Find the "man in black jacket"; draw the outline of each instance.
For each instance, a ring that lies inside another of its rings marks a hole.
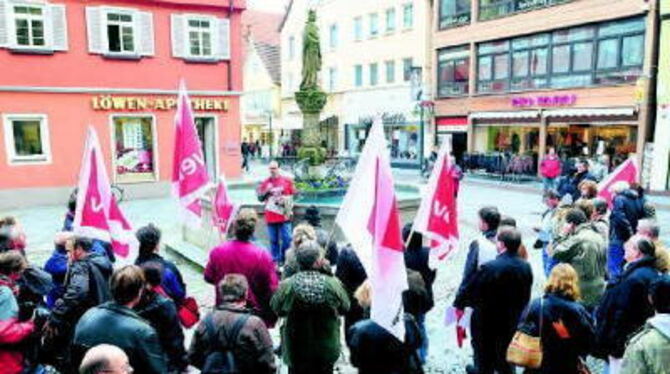
[[[597,328],[596,332],[597,354],[603,358],[609,358],[610,365],[615,367],[619,365],[624,352],[626,343],[631,336],[645,324],[646,320],[654,314],[653,308],[648,296],[651,284],[659,278],[660,274],[655,266],[655,248],[652,241],[636,234],[625,243],[625,257],[626,264],[620,277],[610,281],[596,313]]]
[[[501,374],[513,373],[511,366],[506,362],[506,350],[515,332],[520,317],[529,300],[533,277],[530,265],[518,255],[518,250],[521,245],[521,234],[516,228],[506,227],[501,229],[497,236],[496,248],[499,254],[494,260],[483,264],[473,277],[472,281],[466,285],[465,294],[468,299],[464,301],[474,309],[471,321],[472,344],[474,352],[474,366],[470,365],[466,367],[467,373],[493,374],[494,370]]]
[[[45,354],[51,359],[53,364],[63,372],[67,372],[73,368],[68,361],[69,353],[67,349],[70,345],[75,326],[82,315],[91,308],[105,302],[110,299],[108,280],[112,272],[112,265],[106,256],[92,251],[92,240],[82,237],[75,237],[66,242],[66,247],[69,262],[63,296],[56,301],[44,330],[45,344]]]
[[[72,362],[76,368],[87,350],[100,344],[109,344],[119,347],[128,355],[130,366],[134,368],[135,372],[145,374],[163,374],[167,373],[166,359],[155,331],[151,326],[134,312],[132,308],[138,305],[145,283],[143,272],[138,266],[129,265],[115,271],[110,280],[110,285],[113,301],[101,305],[90,310],[81,318],[76,327],[72,351]]]

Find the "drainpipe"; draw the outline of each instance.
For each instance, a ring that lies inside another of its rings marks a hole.
[[[232,76],[233,56],[232,51],[232,47],[231,49],[231,53],[230,58],[228,64],[227,75],[228,87],[228,91],[233,91]],[[230,24],[230,28],[232,31],[232,17],[234,9],[234,0],[229,0],[229,14],[228,16]]]

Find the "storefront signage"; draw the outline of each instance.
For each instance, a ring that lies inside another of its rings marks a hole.
[[[139,110],[157,110],[166,111],[176,108],[177,102],[177,98],[157,98],[137,97],[101,95],[91,98],[92,109],[101,111],[114,110],[122,110],[126,111]],[[200,111],[228,111],[229,106],[229,102],[224,99],[197,98],[190,99],[193,110]]]
[[[564,94],[562,95],[549,95],[545,96],[523,97],[515,97],[511,99],[511,103],[513,107],[546,107],[569,106],[576,104],[577,96],[574,94]]]
[[[400,113],[391,113],[385,112],[381,114],[383,124],[388,125],[399,125],[408,123],[407,119],[404,114]],[[359,124],[364,125],[371,125],[375,118],[374,116],[369,116],[367,117],[359,117]]]

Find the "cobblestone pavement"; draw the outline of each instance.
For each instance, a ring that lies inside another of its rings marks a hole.
[[[430,341],[430,350],[426,369],[426,373],[463,373],[465,364],[470,361],[471,353],[468,341],[462,349],[456,346],[454,329],[446,329],[443,324],[445,308],[451,303],[455,291],[460,281],[467,245],[476,234],[476,210],[485,205],[496,205],[505,214],[516,218],[520,229],[524,235],[524,242],[530,253],[530,260],[535,276],[533,290],[534,297],[539,295],[545,279],[541,269],[541,260],[540,253],[532,248],[535,237],[531,229],[539,220],[542,209],[539,193],[524,192],[505,184],[470,182],[466,179],[462,185],[459,201],[459,217],[461,233],[461,248],[438,272],[435,288],[436,307],[427,315],[428,334]],[[64,211],[64,207],[41,207],[14,211],[0,212],[0,215],[14,214],[25,227],[29,242],[28,251],[29,261],[39,265],[43,264],[52,249],[53,234],[61,227]],[[176,212],[175,204],[170,198],[129,201],[124,202],[122,208],[136,228],[153,221],[164,231],[164,241],[169,242],[179,237],[180,231],[174,219]],[[201,272],[183,263],[181,267],[189,287],[189,293],[196,297],[204,309],[213,306],[213,289],[203,281]],[[659,220],[664,230],[662,239],[667,242],[670,237],[666,228],[670,227],[670,211],[658,210]],[[348,363],[344,352],[337,366],[337,372],[342,373],[351,373],[355,372]],[[407,180],[416,176],[416,171],[397,171],[398,177]],[[278,342],[278,329],[272,332],[274,339]]]

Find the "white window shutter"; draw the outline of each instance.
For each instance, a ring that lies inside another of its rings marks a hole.
[[[64,4],[50,4],[48,7],[48,15],[50,23],[50,27],[51,49],[55,51],[66,51],[68,48],[68,35],[67,30],[66,9]]]
[[[177,14],[171,14],[171,33],[172,55],[173,57],[182,58],[186,56],[186,45],[185,16]]]
[[[7,1],[3,0],[0,0],[0,47],[9,46],[9,33],[10,31],[8,23],[8,16],[10,11],[10,7]]]
[[[105,14],[100,7],[86,7],[87,35],[89,52],[92,53],[103,54],[106,50],[105,42],[106,40],[106,35],[103,35],[103,26],[102,21]]]
[[[230,60],[230,20],[225,18],[221,19],[217,19],[215,32],[215,36],[214,40],[216,41],[215,47],[216,53],[216,57],[221,60]]]
[[[138,22],[136,23],[138,26],[136,31],[138,34],[138,54],[145,56],[153,56],[155,52],[153,18],[153,14],[150,12],[137,12],[136,14]]]

